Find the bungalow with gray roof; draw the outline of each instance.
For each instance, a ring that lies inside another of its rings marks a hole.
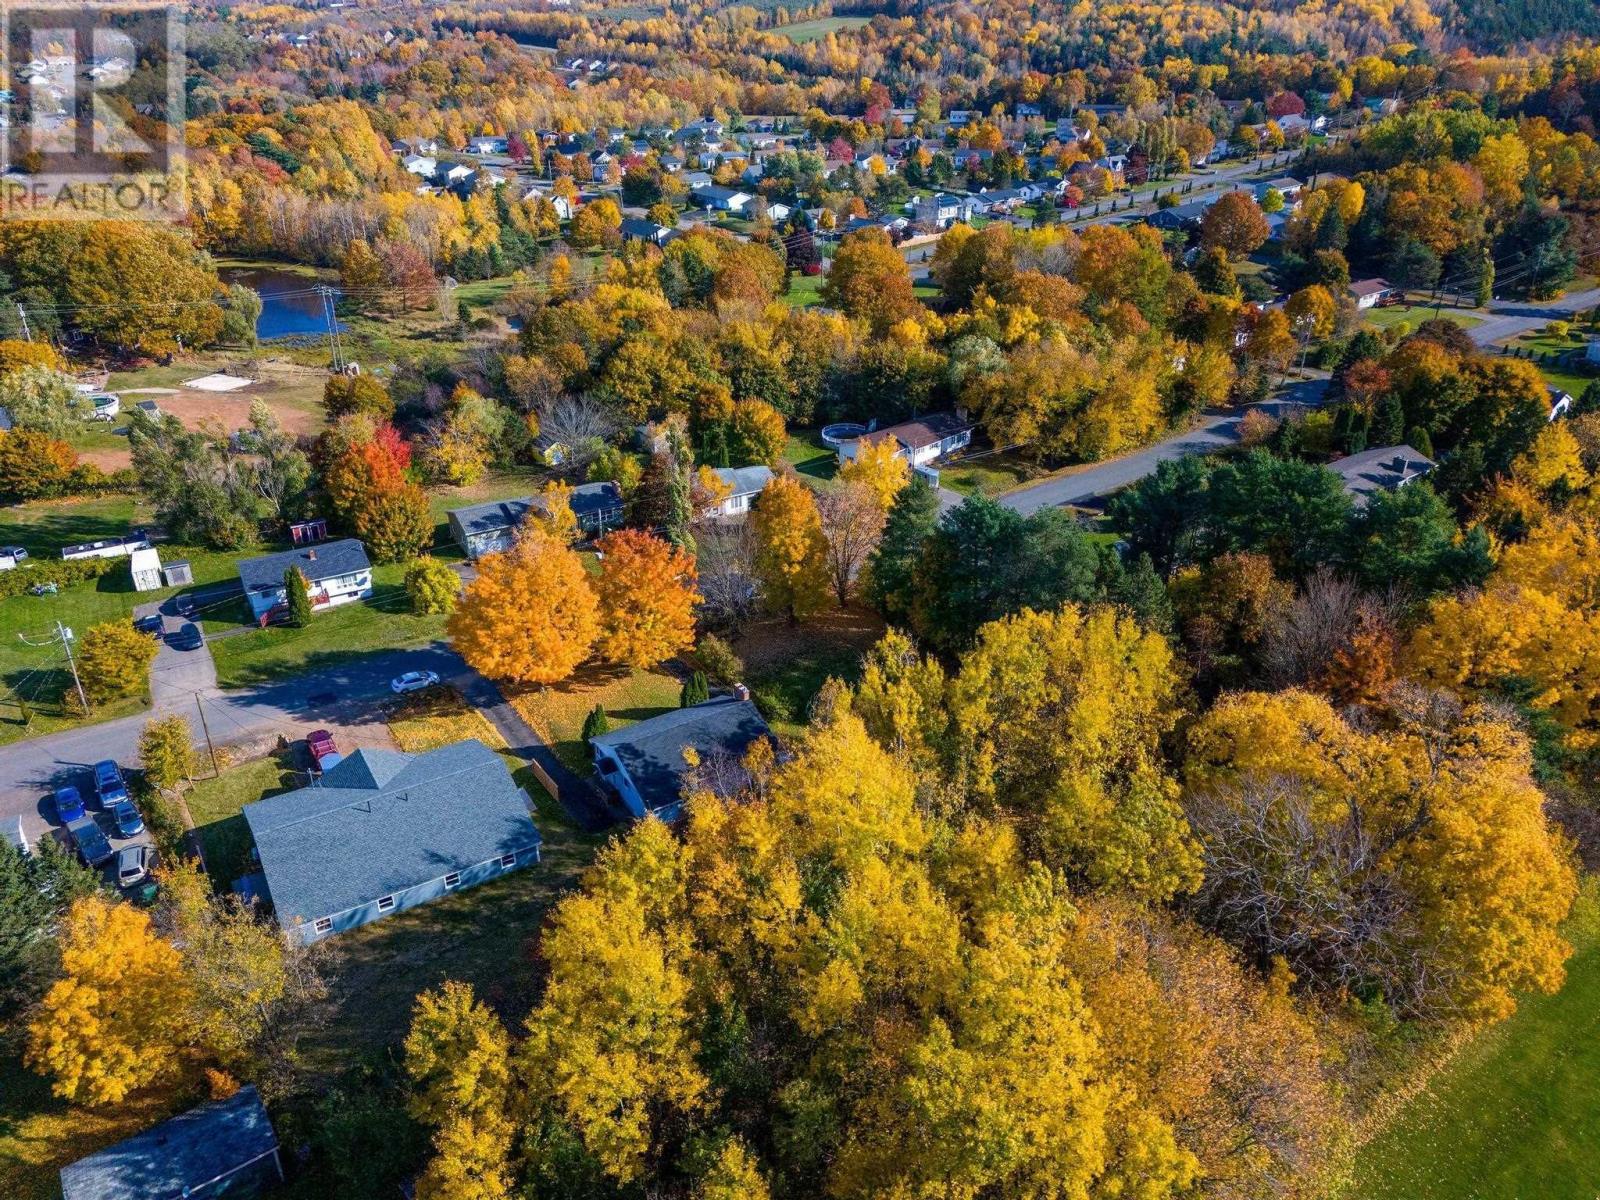
[[[525,496],[471,505],[447,512],[447,520],[453,539],[468,558],[475,559],[489,553],[505,552],[514,544],[517,531],[530,513],[545,514],[545,502],[542,496]],[[581,530],[592,537],[620,524],[623,514],[621,492],[614,482],[600,481],[574,486],[569,502]]]
[[[763,464],[738,468],[716,468],[714,473],[720,481],[730,489],[728,494],[713,511],[714,515],[725,517],[741,516],[749,511],[754,501],[774,477],[771,469]]]
[[[654,815],[670,821],[680,815],[684,786],[691,769],[684,750],[692,750],[698,762],[705,765],[738,764],[757,740],[773,738],[770,729],[752,702],[741,696],[718,696],[704,702],[655,716],[589,740],[597,775],[636,819]]]
[[[419,754],[360,748],[326,771],[318,784],[246,805],[243,814],[254,839],[265,889],[287,938],[307,944],[538,862],[541,838],[530,817],[531,799],[514,781],[503,759],[478,740],[471,739]]]
[[[1328,465],[1342,479],[1344,490],[1352,497],[1357,508],[1363,507],[1377,491],[1393,491],[1430,473],[1436,465],[1434,461],[1407,445],[1375,448],[1341,458]]]
[[[309,584],[313,611],[369,598],[373,591],[372,568],[363,544],[353,537],[241,560],[237,567],[246,598],[256,622],[268,621],[275,611],[286,608],[285,572],[292,567],[298,568]]]
[[[203,1104],[60,1169],[62,1200],[151,1200],[170,1197],[205,1198],[252,1194],[283,1182],[278,1141],[255,1085],[245,1085],[228,1098]]]

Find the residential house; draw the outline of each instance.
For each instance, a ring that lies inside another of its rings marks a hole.
[[[684,785],[692,769],[684,754],[690,749],[698,763],[718,773],[741,762],[754,743],[773,736],[754,704],[746,696],[718,696],[696,705],[674,710],[592,738],[590,744],[597,775],[636,819],[654,815],[670,821],[680,815]]]
[[[430,178],[437,173],[438,167],[437,159],[433,157],[415,154],[411,154],[403,158],[401,164],[404,170],[416,176],[426,179]]]
[[[517,530],[530,514],[542,515],[546,510],[543,496],[527,496],[466,506],[446,513],[453,540],[469,558],[475,559],[485,554],[505,551],[514,544]],[[613,482],[601,481],[575,486],[568,501],[581,530],[592,537],[620,524],[623,513],[620,489]]]
[[[943,229],[953,223],[970,221],[977,210],[972,197],[939,193],[934,195],[917,197],[913,204],[914,217],[917,222]]]
[[[62,1200],[146,1200],[181,1197],[203,1200],[222,1196],[249,1195],[284,1181],[277,1138],[256,1087],[247,1084],[225,1099],[205,1103],[60,1169]]]
[[[1302,181],[1291,177],[1282,177],[1261,182],[1254,185],[1254,194],[1258,202],[1263,201],[1269,191],[1277,191],[1289,207],[1297,204],[1301,193],[1305,186]]]
[[[1380,277],[1353,281],[1349,286],[1349,292],[1355,300],[1357,308],[1363,310],[1374,308],[1396,298],[1399,292],[1384,279]]]
[[[690,195],[694,201],[708,210],[741,214],[754,198],[752,194],[712,184],[696,187]]]
[[[353,538],[346,538],[312,546],[305,546],[243,560],[238,563],[238,571],[248,604],[256,621],[265,622],[275,611],[286,608],[285,572],[296,567],[307,581],[313,610],[319,610],[370,598],[373,590],[371,565],[362,542]]]
[[[761,493],[774,477],[771,469],[763,464],[738,468],[716,468],[714,473],[721,482],[729,488],[728,494],[713,511],[713,515],[724,517],[736,517],[748,513],[757,496]]]
[[[794,210],[789,204],[778,202],[770,202],[767,207],[767,216],[773,223],[779,223],[787,220],[792,214]]]
[[[1170,231],[1191,231],[1199,228],[1205,214],[1211,206],[1211,201],[1202,199],[1187,202],[1163,209],[1159,209],[1145,217],[1145,222],[1155,228]]]
[[[891,440],[898,445],[896,456],[905,456],[913,468],[923,466],[969,445],[975,425],[952,411],[930,414],[892,426],[868,432],[857,438],[841,443],[838,453],[841,461],[854,459],[861,446]]]
[[[1392,491],[1430,473],[1436,465],[1434,461],[1406,444],[1371,449],[1336,460],[1329,466],[1343,481],[1344,490],[1353,497],[1356,507],[1364,507],[1372,495],[1381,490]]]
[[[503,758],[479,741],[470,739],[418,754],[360,748],[325,771],[317,785],[266,798],[242,809],[259,857],[261,880],[245,881],[251,891],[263,885],[280,926],[291,941],[308,944],[539,862],[541,838],[530,816],[532,801],[513,779]]]
[[[632,241],[643,242],[658,246],[664,245],[674,231],[670,228],[645,219],[635,218],[625,218],[621,223],[620,232],[624,242]]]
[[[1550,386],[1547,389],[1551,406],[1547,420],[1552,423],[1559,418],[1568,415],[1575,401],[1572,394],[1558,387]]]
[[[494,136],[481,136],[471,139],[469,146],[471,152],[478,155],[502,155],[508,152],[509,147],[507,138]]]

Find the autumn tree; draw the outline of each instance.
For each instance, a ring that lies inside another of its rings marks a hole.
[[[324,405],[330,422],[351,414],[362,414],[376,423],[393,420],[395,408],[394,402],[382,381],[369,374],[334,374],[329,377],[324,386]]]
[[[696,589],[695,560],[680,549],[648,533],[636,530],[619,530],[607,535],[597,544],[602,556],[602,571],[597,583],[601,629],[597,649],[603,659],[637,668],[651,668],[694,645],[695,610],[701,598]]]
[[[181,782],[191,777],[195,766],[193,733],[186,716],[176,715],[154,718],[146,722],[139,741],[139,762],[147,782],[163,791],[175,791]]]
[[[429,555],[421,555],[409,564],[405,576],[405,586],[413,611],[421,615],[435,615],[448,614],[454,610],[461,585],[460,576],[446,563]]]
[[[738,402],[734,407],[731,423],[732,446],[741,462],[753,462],[775,468],[782,460],[788,436],[782,415],[767,402],[751,399]]]
[[[466,587],[447,626],[453,644],[473,668],[498,681],[527,684],[556,682],[566,678],[588,658],[601,632],[599,604],[581,560],[573,550],[531,529],[508,552],[488,555],[478,561],[478,577]]]
[[[1226,193],[1207,209],[1201,223],[1201,241],[1206,248],[1221,248],[1234,259],[1242,258],[1252,253],[1265,243],[1270,233],[1270,227],[1259,205],[1249,193],[1237,190]]]
[[[892,438],[880,438],[858,441],[855,453],[839,470],[839,478],[848,483],[858,483],[868,488],[885,514],[889,513],[896,498],[911,480],[910,463]]]
[[[60,977],[49,989],[28,1029],[27,1063],[33,1070],[51,1077],[53,1094],[65,1100],[93,1105],[114,1104],[177,1069],[189,989],[178,950],[155,934],[148,911],[92,895],[76,901],[63,919],[59,935]]]
[[[786,613],[793,622],[809,616],[822,609],[828,590],[827,543],[814,495],[791,471],[776,475],[756,501],[752,522],[756,537],[755,569],[760,577],[765,602],[773,610]]]
[[[115,700],[144,694],[148,686],[148,673],[158,651],[158,645],[153,639],[135,629],[130,621],[126,619],[95,624],[82,634],[77,651],[78,671],[86,695],[91,704],[101,704]]]
[[[917,313],[921,308],[913,292],[908,263],[882,230],[870,229],[846,235],[841,241],[824,280],[821,293],[823,302],[855,318],[865,320],[878,332]]]
[[[878,497],[866,483],[846,482],[820,494],[816,503],[826,544],[827,568],[837,602],[841,608],[847,604],[863,568],[877,545],[887,519]]]
[[[1264,959],[1282,954],[1297,977],[1312,987],[1376,991],[1405,1013],[1481,1021],[1509,1016],[1520,990],[1557,990],[1570,949],[1557,930],[1576,893],[1576,878],[1566,849],[1547,824],[1526,738],[1490,709],[1460,705],[1447,695],[1412,687],[1396,691],[1388,705],[1389,726],[1366,730],[1350,727],[1323,697],[1296,691],[1226,696],[1192,729],[1186,777],[1188,813],[1205,850],[1205,882],[1197,900],[1210,923]]]
[[[69,489],[78,462],[76,453],[68,443],[45,435],[19,430],[13,430],[0,437],[0,499],[10,503],[59,495]]]
[[[401,561],[416,555],[432,541],[433,523],[425,492],[410,479],[411,448],[391,425],[363,423],[363,417],[345,417],[334,429],[329,458],[323,466],[323,485],[341,522],[364,543],[377,562]]]

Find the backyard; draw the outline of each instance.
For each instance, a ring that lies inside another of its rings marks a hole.
[[[1362,1150],[1346,1200],[1490,1200],[1518,1196],[1552,1200],[1593,1200],[1600,1175],[1600,1041],[1595,1035],[1600,1019],[1600,901],[1591,882],[1565,931],[1577,952],[1568,963],[1566,984],[1557,995],[1522,997],[1514,1017],[1473,1039],[1412,1101],[1391,1115],[1386,1129]]]
[[[1585,373],[1583,366],[1572,361],[1558,362],[1559,358],[1576,353],[1579,358],[1587,339],[1587,334],[1575,331],[1562,338],[1544,330],[1519,337],[1510,344],[1514,349],[1532,354],[1548,385],[1559,388],[1578,398],[1599,375]]]
[[[830,608],[798,626],[779,616],[760,619],[749,624],[731,644],[746,665],[746,680],[754,700],[776,732],[785,737],[797,737],[804,729],[812,699],[830,676],[852,683],[859,677],[862,656],[882,635],[886,627],[880,617],[862,605],[842,609]]]
[[[565,765],[585,778],[592,773],[590,754],[581,737],[584,720],[596,705],[605,708],[612,730],[678,707],[682,680],[664,669],[640,670],[590,666],[581,669],[571,679],[536,690],[523,691],[509,697],[514,708],[550,746]]]

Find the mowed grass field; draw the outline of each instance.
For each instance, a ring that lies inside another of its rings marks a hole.
[[[796,43],[801,44],[819,40],[829,34],[865,27],[871,19],[863,16],[837,16],[793,23],[772,31]]]
[[[1556,995],[1523,998],[1514,1017],[1480,1036],[1456,1056],[1414,1100],[1397,1110],[1387,1128],[1362,1150],[1345,1200],[1592,1200],[1600,1193],[1600,899],[1591,880],[1565,933],[1576,947],[1564,989]]]

